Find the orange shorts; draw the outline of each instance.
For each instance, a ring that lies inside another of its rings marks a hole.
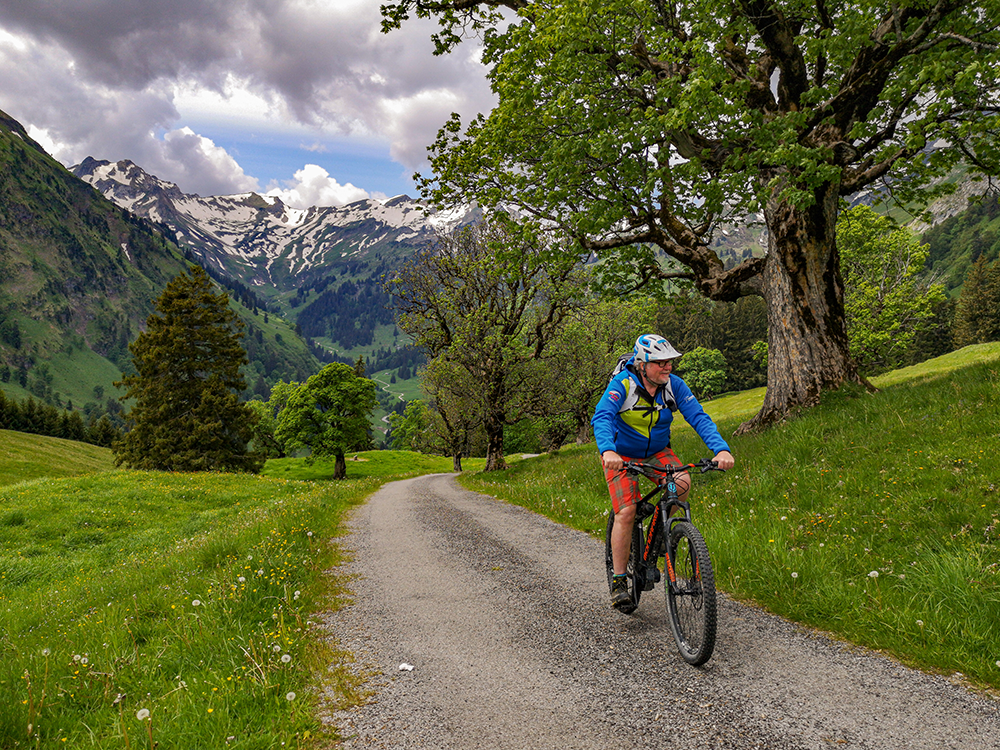
[[[617,471],[605,469],[605,475],[608,485],[613,508],[616,514],[624,507],[637,503],[643,496],[639,486],[638,477],[627,474],[625,470]],[[653,468],[661,468],[671,464],[678,466],[681,462],[669,447],[645,459],[638,459],[622,456],[624,461],[637,461]]]

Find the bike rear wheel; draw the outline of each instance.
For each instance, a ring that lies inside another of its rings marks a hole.
[[[717,623],[717,605],[713,571],[706,544],[700,532],[690,522],[682,521],[672,527],[669,534],[667,554],[666,607],[674,637],[681,654],[685,661],[693,665],[702,665],[710,659],[715,646]]]
[[[639,581],[639,577],[643,572],[641,564],[642,554],[642,541],[639,524],[634,524],[632,534],[631,548],[626,570],[628,590],[632,603],[618,608],[622,613],[629,614],[635,610],[638,605],[642,590],[642,585]],[[614,572],[611,541],[611,536],[616,514],[610,511],[606,531],[606,566],[608,587],[610,593]]]

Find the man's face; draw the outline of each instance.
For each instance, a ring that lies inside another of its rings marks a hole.
[[[667,383],[672,370],[672,360],[647,361],[645,371],[647,380],[651,383],[657,386],[663,385]]]

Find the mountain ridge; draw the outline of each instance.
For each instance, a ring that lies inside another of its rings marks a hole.
[[[270,285],[285,293],[322,278],[343,262],[385,255],[402,259],[432,240],[437,231],[445,231],[472,220],[478,213],[472,208],[436,213],[422,202],[403,195],[382,202],[369,198],[342,206],[295,208],[286,205],[279,197],[254,192],[224,196],[202,196],[184,193],[178,186],[148,173],[129,159],[113,162],[88,157],[70,170],[118,205],[155,222],[168,225],[181,245],[189,247],[197,258],[249,284],[262,288]]]

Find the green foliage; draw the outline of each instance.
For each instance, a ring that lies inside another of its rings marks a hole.
[[[678,364],[678,371],[698,398],[708,398],[720,392],[727,378],[727,363],[721,352],[717,350],[700,347],[683,354]]]
[[[358,376],[354,368],[341,363],[333,363],[326,366],[291,393],[279,415],[275,437],[289,452],[302,448],[309,450],[312,458],[335,457],[338,468],[338,480],[347,476],[343,457],[349,450],[364,450],[370,444],[369,418],[377,403],[375,383],[369,379]]]
[[[982,256],[988,264],[1000,258],[1000,197],[986,195],[979,200],[970,202],[966,210],[936,225],[925,232],[921,240],[928,245],[929,251],[928,263],[933,272],[940,275],[947,290],[953,296],[958,294],[973,264]]]
[[[980,256],[970,267],[956,307],[953,332],[955,347],[962,347],[967,345],[1000,340],[1000,262],[994,261],[988,265],[984,256]]]
[[[565,254],[556,242],[502,217],[455,230],[405,264],[387,286],[396,299],[399,327],[426,349],[432,359],[445,360],[456,376],[471,386],[464,397],[481,415],[487,441],[487,468],[503,469],[504,427],[521,419],[524,399],[530,399],[537,383],[531,377],[533,364],[546,355],[567,309],[585,292],[576,272],[576,259]],[[449,388],[437,397],[455,395],[459,389]]]
[[[883,650],[919,667],[960,673],[980,684],[1000,689],[1000,626],[995,615],[1000,607],[1000,514],[992,449],[1000,422],[1000,343],[975,346],[873,379],[882,390],[872,394],[857,386],[826,395],[819,406],[765,433],[730,438],[737,464],[727,475],[696,475],[691,497],[693,515],[709,544],[718,586],[734,597],[755,602],[783,616],[868,647]],[[520,462],[503,474],[462,474],[464,486],[526,507],[603,539],[610,503],[604,478],[592,446]],[[722,431],[730,431],[762,402],[760,390],[713,399],[706,407]],[[696,460],[705,448],[687,425],[679,425],[673,436],[673,448],[682,460]]]
[[[572,0],[394,1],[382,6],[385,30],[396,28],[413,14],[439,21],[438,50],[451,51],[468,28],[481,29],[483,57],[498,105],[467,124],[456,115],[443,126],[431,151],[432,174],[420,182],[423,192],[444,206],[476,200],[486,210],[509,205],[560,228],[616,271],[629,270],[636,285],[683,277],[711,299],[731,301],[749,294],[763,295],[775,324],[769,332],[772,386],[753,428],[779,421],[820,393],[859,377],[847,344],[835,226],[840,201],[891,177],[893,199],[921,204],[954,186],[941,180],[961,161],[971,174],[1000,174],[994,112],[1000,84],[1000,28],[982,20],[1000,16],[1000,0],[929,5],[921,0],[892,3],[857,0],[833,8],[790,1],[727,5],[705,0],[677,4],[630,0],[583,3]],[[726,226],[762,220],[768,229],[768,254],[727,266],[715,249]]]
[[[718,350],[726,361],[726,382],[714,393],[745,390],[766,384],[767,367],[766,358],[762,359],[757,352],[762,345],[766,352],[767,328],[767,311],[763,300],[755,297],[744,297],[735,302],[716,302],[683,290],[668,299],[658,310],[655,327],[682,353],[701,347]]]
[[[403,415],[393,412],[389,417],[390,430],[392,436],[391,447],[395,450],[408,450],[418,452],[430,453],[439,452],[439,441],[434,431],[434,416],[425,402],[420,400],[415,400],[407,403]]]
[[[245,385],[239,369],[247,360],[239,342],[242,325],[229,307],[226,293],[215,294],[212,283],[202,268],[195,266],[170,282],[156,302],[157,313],[149,317],[147,330],[130,346],[137,375],[123,377],[127,397],[135,403],[128,415],[132,427],[115,447],[116,463],[133,468],[179,471],[258,471],[264,459],[248,451],[254,413],[238,399]]]
[[[936,308],[945,298],[942,285],[923,274],[928,252],[907,230],[898,227],[889,219],[862,205],[843,212],[837,225],[837,242],[841,255],[845,287],[845,308],[851,353],[865,371],[873,374],[895,368],[905,362],[919,332],[926,328]]]

